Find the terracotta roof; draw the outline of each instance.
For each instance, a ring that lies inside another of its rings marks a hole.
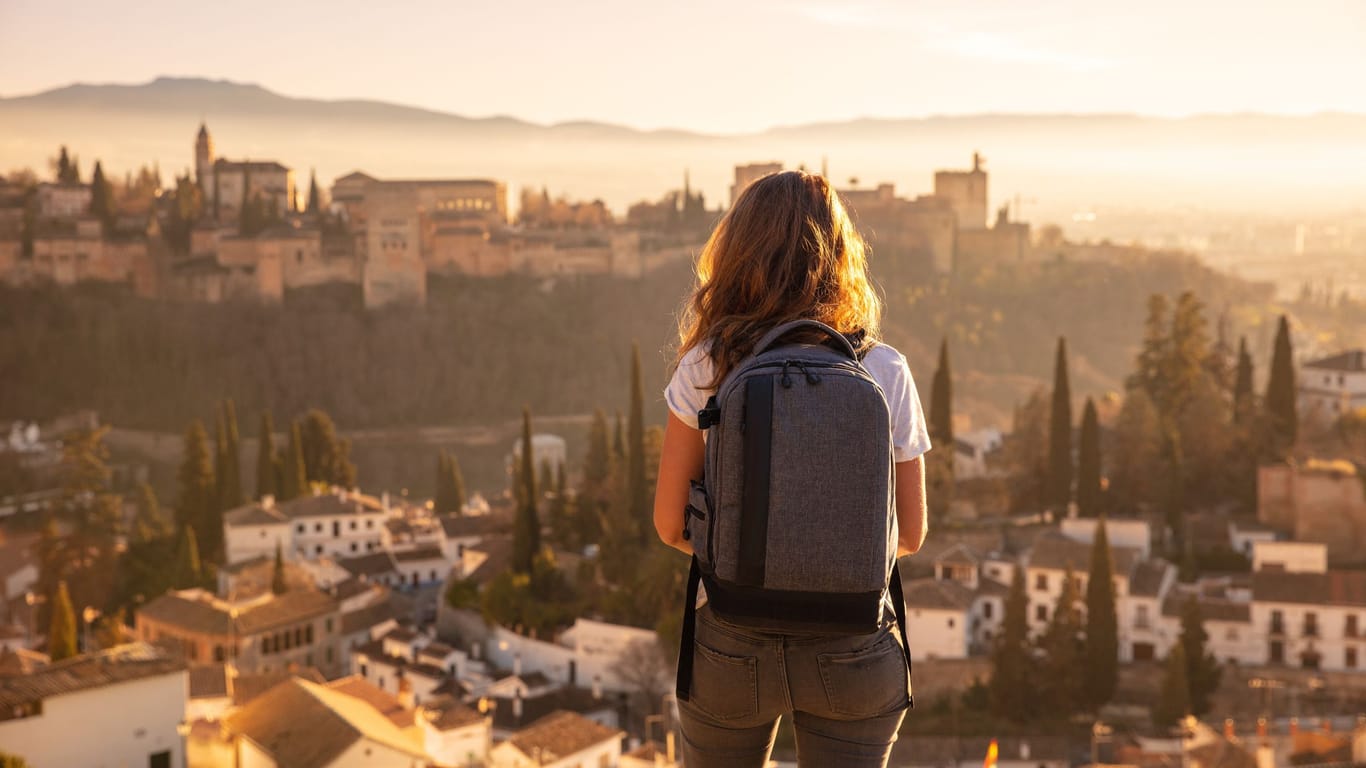
[[[370,604],[357,610],[342,614],[341,621],[341,631],[345,636],[358,632],[365,631],[390,619],[399,619],[411,614],[411,608],[397,595],[391,593],[387,598]]]
[[[1312,368],[1324,370],[1330,370],[1349,373],[1357,373],[1366,372],[1366,350],[1357,349],[1344,352],[1339,354],[1303,364],[1303,368]]]
[[[977,593],[983,596],[995,596],[1004,597],[1008,595],[1009,591],[1009,585],[991,578],[985,577],[979,577]]]
[[[253,700],[276,686],[293,678],[297,678],[320,684],[325,683],[325,677],[316,668],[306,667],[299,670],[282,669],[270,672],[248,673],[239,673],[232,680],[232,701],[234,706],[240,706]]]
[[[327,687],[365,701],[400,728],[406,728],[414,724],[414,711],[403,706],[397,697],[380,689],[359,675],[351,675],[328,683]]]
[[[419,657],[426,657],[440,661],[456,651],[456,649],[442,642],[436,641],[428,644],[419,652]]]
[[[1155,559],[1140,561],[1135,566],[1130,578],[1129,591],[1130,595],[1138,597],[1157,597],[1171,567],[1167,562]]]
[[[513,734],[508,741],[537,765],[545,765],[556,762],[582,751],[611,740],[618,740],[624,735],[622,731],[606,727],[575,712],[560,710],[547,715]]]
[[[1251,605],[1247,602],[1199,596],[1198,601],[1202,618],[1211,621],[1251,623]],[[1170,617],[1181,617],[1183,606],[1192,595],[1171,592],[1162,603],[1162,615]]]
[[[225,525],[235,527],[270,525],[288,525],[288,520],[278,508],[263,508],[259,502],[226,511],[223,516]]]
[[[929,578],[921,578],[904,584],[903,590],[907,607],[914,609],[950,610],[965,610],[970,607],[976,593],[958,581]]]
[[[227,697],[229,693],[228,667],[224,664],[215,664],[211,665],[194,665],[189,668],[189,698],[214,698]]]
[[[50,664],[50,658],[45,654],[24,648],[12,649],[7,646],[0,648],[0,677],[30,674]]]
[[[583,714],[615,709],[609,699],[595,697],[590,689],[564,685],[537,695],[533,695],[522,699],[522,717],[515,717],[511,697],[497,698],[499,704],[493,711],[493,726],[502,731],[510,731],[561,710]]]
[[[372,577],[396,572],[396,567],[393,557],[386,550],[350,558],[338,559],[337,563],[350,574],[357,577],[364,576]]]
[[[1076,574],[1084,574],[1089,570],[1092,544],[1076,541],[1056,533],[1051,533],[1037,537],[1028,557],[1028,567],[1056,570],[1065,570],[1070,567]],[[1114,574],[1126,577],[1131,572],[1139,554],[1137,549],[1111,545],[1111,551]]]
[[[295,590],[246,607],[239,608],[235,628],[230,627],[230,610],[227,604],[206,593],[195,594],[195,589],[179,592],[172,591],[157,597],[140,608],[136,615],[185,630],[201,634],[227,635],[233,632],[243,635],[251,634],[335,612],[337,602],[324,592],[308,590]]]
[[[246,737],[274,759],[276,764],[293,768],[319,768],[329,765],[356,742],[365,739],[425,762],[427,756],[387,718],[364,700],[307,681],[292,679],[273,688],[224,719],[224,726],[229,731]]]
[[[464,704],[452,695],[440,695],[422,702],[421,709],[426,720],[439,731],[447,731],[486,721],[487,716]]]
[[[487,583],[506,571],[510,566],[512,554],[512,537],[507,535],[499,535],[485,538],[474,550],[486,553],[487,559],[468,575],[467,579],[481,585]]]
[[[171,674],[184,674],[186,663],[161,649],[142,642],[118,646],[101,652],[69,658],[23,675],[0,677],[0,708],[26,704],[80,691]]]
[[[425,545],[409,550],[402,550],[393,553],[394,559],[399,562],[408,562],[421,560],[436,559],[444,560],[444,556],[440,547],[433,545]]]
[[[981,557],[965,543],[959,542],[943,552],[936,558],[936,562],[974,566],[978,565],[981,561]]]
[[[269,171],[276,172],[286,172],[290,169],[276,161],[233,161],[222,158],[218,158],[213,165],[218,168],[259,172]]]
[[[1328,578],[1327,573],[1293,573],[1289,572],[1260,570],[1252,573],[1252,584],[1253,600],[1260,602],[1295,603],[1300,604],[1324,604],[1329,593]]]

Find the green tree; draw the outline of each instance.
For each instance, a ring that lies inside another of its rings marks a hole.
[[[1169,416],[1181,413],[1196,395],[1210,375],[1207,366],[1210,353],[1207,325],[1203,315],[1203,306],[1191,291],[1185,291],[1179,297],[1173,312],[1167,356],[1162,367],[1167,397],[1164,403],[1164,415]]]
[[[178,474],[178,487],[176,507],[176,522],[178,530],[188,526],[205,527],[211,519],[213,510],[216,506],[214,473],[203,424],[196,419],[187,429],[184,441],[182,461]]]
[[[1076,579],[1070,568],[1065,572],[1062,588],[1048,624],[1038,643],[1042,656],[1038,685],[1040,701],[1035,704],[1053,715],[1070,715],[1081,710],[1085,704],[1086,694],[1084,677],[1075,673],[1085,664],[1084,631],[1079,609],[1079,597]]]
[[[643,391],[639,345],[634,341],[632,347],[630,391],[630,406],[628,426],[629,451],[628,458],[628,488],[630,517],[635,523],[642,544],[647,543],[647,538],[651,532],[650,527],[641,523],[650,517],[650,490],[647,483]]]
[[[1296,409],[1296,386],[1293,356],[1288,319],[1283,314],[1278,323],[1265,398],[1265,406],[1275,431],[1276,443],[1273,449],[1275,457],[1287,457],[1297,438],[1298,420]]]
[[[1191,712],[1189,686],[1187,676],[1187,665],[1182,643],[1175,643],[1169,653],[1164,666],[1164,674],[1157,703],[1152,710],[1153,724],[1160,728],[1170,728],[1176,726],[1179,721]]]
[[[221,410],[224,427],[223,442],[224,451],[222,473],[219,478],[220,508],[225,511],[242,506],[244,502],[242,491],[240,460],[240,435],[234,401],[229,399],[222,403]]]
[[[1082,516],[1094,517],[1100,514],[1103,501],[1102,490],[1102,463],[1098,417],[1094,401],[1088,396],[1084,407],[1079,440],[1076,498],[1079,512]]]
[[[311,169],[310,174],[310,183],[305,213],[316,216],[321,212],[321,197],[316,177],[316,172]]]
[[[1103,513],[1097,522],[1093,541],[1086,593],[1086,635],[1084,680],[1086,688],[1086,702],[1090,711],[1096,711],[1113,698],[1118,682],[1118,624],[1114,584],[1112,555],[1108,540],[1105,517]]]
[[[954,487],[954,437],[952,419],[952,400],[951,375],[947,341],[946,337],[941,343],[938,365],[932,383],[928,424],[931,443],[941,448],[927,455],[926,465],[927,495],[933,520],[941,520],[945,518],[952,502]]]
[[[282,546],[278,540],[276,544],[271,586],[272,593],[276,595],[283,595],[287,590],[287,585],[285,577],[285,571],[282,550]]]
[[[1072,497],[1072,486],[1074,474],[1072,447],[1072,414],[1065,339],[1060,337],[1057,345],[1051,415],[1049,423],[1049,469],[1046,490],[1046,502],[1060,512],[1066,512]]]
[[[588,446],[586,451],[584,469],[584,491],[591,494],[600,489],[606,482],[611,470],[611,450],[609,444],[607,417],[603,409],[599,408],[594,411],[589,432]]]
[[[1017,723],[1025,723],[1036,711],[1036,700],[1032,682],[1027,620],[1028,601],[1025,592],[1023,568],[1015,568],[1006,600],[1001,633],[996,639],[991,658],[992,675],[989,687],[991,710],[994,714]]]
[[[115,210],[113,185],[105,178],[101,162],[97,160],[94,167],[91,185],[91,199],[89,213],[100,221],[103,231],[107,234],[113,230],[115,219]]]
[[[1181,630],[1179,642],[1185,661],[1185,675],[1188,688],[1190,713],[1198,717],[1207,714],[1212,709],[1212,698],[1219,686],[1222,676],[1222,670],[1213,654],[1207,651],[1208,635],[1204,627],[1202,611],[1196,597],[1190,596],[1183,605],[1181,612]]]
[[[1240,337],[1238,351],[1233,400],[1233,416],[1235,423],[1243,424],[1248,418],[1254,403],[1254,371],[1253,362],[1247,348],[1246,337]]]
[[[450,509],[453,514],[462,514],[467,500],[466,489],[463,475],[458,458],[453,454],[448,456],[447,480],[446,484],[450,498]]]
[[[1168,319],[1169,303],[1165,296],[1155,293],[1149,297],[1143,335],[1134,373],[1128,381],[1128,390],[1143,390],[1158,411],[1164,411],[1167,404],[1165,374],[1169,352],[1170,340],[1168,330]]]
[[[48,654],[53,662],[59,661],[78,655],[78,644],[76,616],[66,582],[63,580],[58,583],[53,604],[51,608],[48,638]]]
[[[138,485],[134,499],[136,507],[133,529],[133,541],[147,542],[162,538],[171,534],[171,528],[161,514],[159,503],[154,490],[148,483],[143,482]]]
[[[256,489],[255,498],[259,500],[267,495],[279,495],[279,490],[276,483],[276,467],[279,460],[274,445],[272,414],[267,410],[261,413],[260,425],[258,432],[258,453],[256,471]]]
[[[1009,468],[1011,483],[1011,508],[1016,511],[1037,511],[1038,506],[1044,503],[1044,489],[1048,474],[1048,402],[1042,390],[1036,390],[1025,403],[1016,408],[1013,415],[1011,432],[1005,442],[1006,463]]]
[[[178,589],[202,586],[204,581],[201,562],[200,549],[194,526],[187,525],[182,528],[176,553],[173,582],[171,587]]]
[[[561,463],[558,470],[555,474],[554,493],[550,501],[549,515],[552,534],[553,539],[561,546],[567,548],[573,548],[576,543],[574,522],[570,514],[570,507],[563,464]]]
[[[520,487],[517,496],[518,509],[514,524],[514,534],[512,554],[512,568],[516,573],[527,574],[531,572],[532,562],[540,548],[540,525],[537,512],[537,493],[534,469],[532,432],[530,410],[524,406],[522,438],[517,479]]]
[[[1164,446],[1164,434],[1159,415],[1146,389],[1135,388],[1128,391],[1117,419],[1115,430],[1114,458],[1111,474],[1111,503],[1121,509],[1132,511],[1161,501]]]
[[[52,161],[55,179],[58,183],[71,184],[80,183],[79,163],[75,156],[69,155],[66,145],[61,145],[58,157]]]
[[[281,482],[279,488],[280,500],[288,500],[300,497],[308,491],[308,483],[300,424],[297,420],[291,422],[289,443],[282,464]]]
[[[320,409],[311,409],[305,414],[301,428],[305,475],[309,483],[317,482],[348,489],[356,487],[356,467],[349,459],[350,441],[338,437],[335,426],[328,414]]]

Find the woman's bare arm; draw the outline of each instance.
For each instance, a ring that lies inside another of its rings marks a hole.
[[[666,426],[658,474],[653,517],[656,530],[662,542],[690,556],[693,552],[690,544],[683,536],[690,481],[703,479],[704,444],[701,431],[687,425],[670,411]]]
[[[924,542],[928,531],[927,508],[923,457],[918,457],[912,460],[895,464],[896,502],[896,510],[899,533],[898,542],[898,557],[917,553]]]

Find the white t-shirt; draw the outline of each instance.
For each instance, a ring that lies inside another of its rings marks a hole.
[[[898,463],[912,460],[928,451],[931,447],[923,409],[905,357],[890,345],[876,344],[866,355],[862,362],[874,380],[882,389],[887,400],[892,431],[894,461]],[[697,414],[704,406],[713,391],[700,388],[712,380],[714,368],[711,358],[698,346],[689,351],[680,362],[663,393],[669,408],[683,423],[693,428],[698,426]]]

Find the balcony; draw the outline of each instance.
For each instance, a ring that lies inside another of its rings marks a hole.
[[[1317,638],[1319,635],[1319,629],[1317,624],[1306,623],[1303,627],[1303,636],[1307,638]]]
[[[1286,634],[1283,621],[1273,619],[1270,624],[1269,634],[1274,635],[1282,635]]]

